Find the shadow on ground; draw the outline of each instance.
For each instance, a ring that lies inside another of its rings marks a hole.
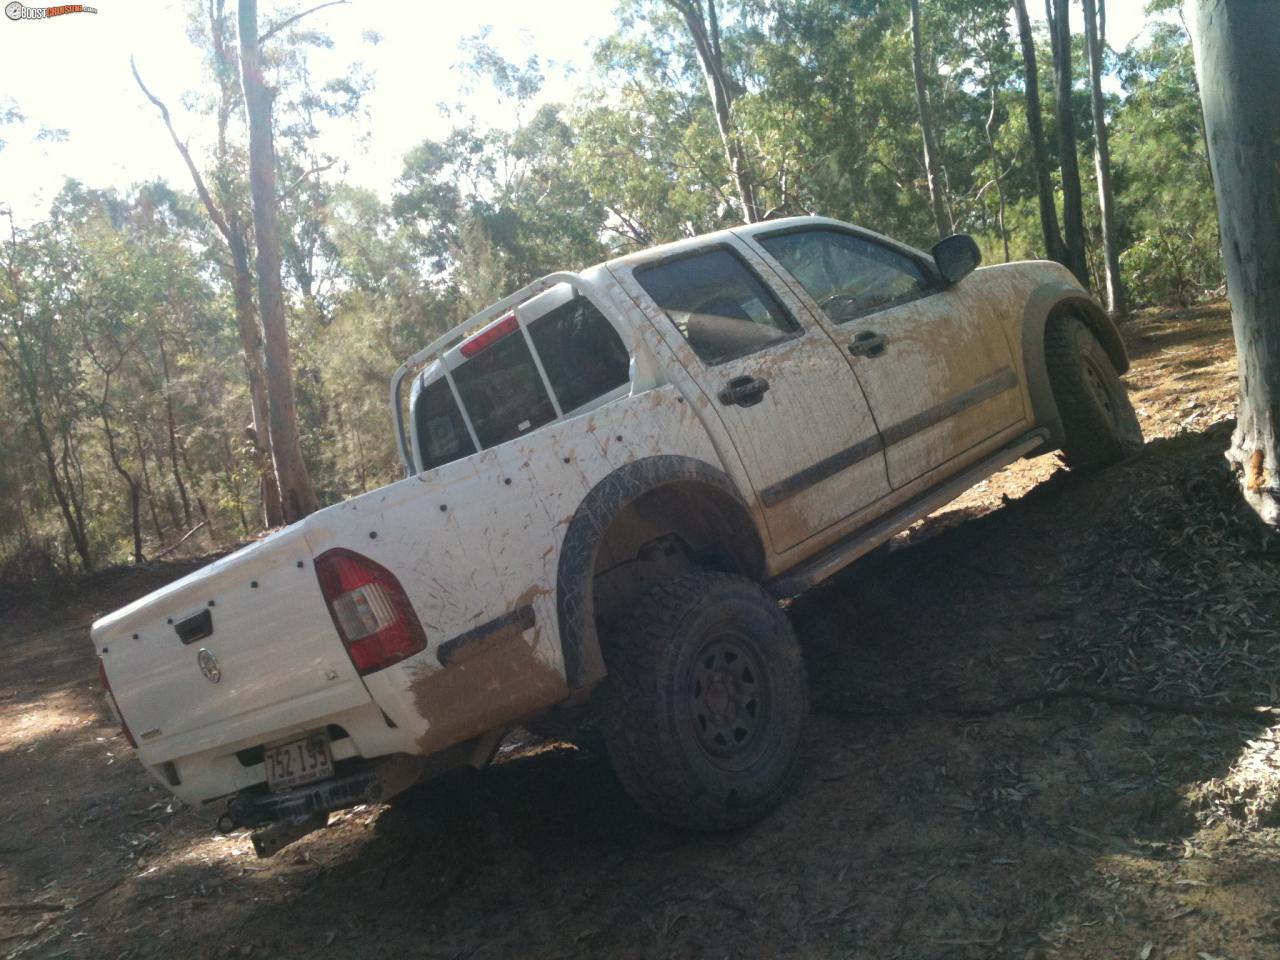
[[[806,742],[806,771],[795,795],[776,815],[740,834],[693,835],[655,824],[636,811],[601,758],[562,744],[531,748],[477,776],[433,784],[389,808],[357,810],[266,863],[251,859],[244,836],[210,841],[200,818],[155,808],[165,800],[129,762],[109,767],[96,788],[62,785],[58,826],[38,828],[38,843],[82,846],[85,855],[5,857],[12,893],[35,898],[50,876],[78,869],[114,884],[97,898],[31,936],[32,920],[7,942],[13,955],[120,956],[257,956],[592,957],[1126,957],[1273,957],[1280,948],[1275,785],[1242,761],[1271,735],[1260,722],[1077,701],[1031,703],[984,717],[951,713],[1069,684],[1204,704],[1261,703],[1274,699],[1280,561],[1236,509],[1232,481],[1219,469],[1228,426],[1150,446],[1146,456],[1089,479],[1064,474],[984,515],[913,531],[909,545],[854,569],[792,604],[790,614],[805,647],[816,711]],[[102,762],[77,729],[0,753],[0,777],[34,776],[62,750],[100,774]],[[61,650],[4,652],[27,671]],[[5,704],[18,709],[39,685],[34,679]],[[94,821],[92,803],[120,806]],[[22,832],[10,815],[1,842]]]

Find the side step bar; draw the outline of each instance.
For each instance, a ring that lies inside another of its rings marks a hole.
[[[766,586],[774,596],[780,599],[796,596],[833,575],[903,529],[959,496],[972,486],[1045,443],[1049,437],[1049,430],[1037,429],[1025,435],[938,487],[928,491],[909,501],[901,507],[831,546],[814,558],[768,582]]]

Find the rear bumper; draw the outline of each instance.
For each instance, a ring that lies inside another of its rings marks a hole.
[[[156,762],[144,746],[138,756],[157,779],[183,800],[194,805],[203,805],[243,792],[250,793],[266,782],[266,771],[262,759],[262,745],[308,734],[316,730],[341,728],[342,734],[332,735],[331,749],[334,762],[351,767],[363,760],[415,752],[415,744],[402,730],[389,725],[376,704],[368,703],[358,707],[326,715],[314,716],[302,722],[279,728],[265,727],[254,735],[193,754],[176,756],[172,761]]]
[[[318,814],[331,812],[364,803],[377,802],[384,798],[384,782],[375,768],[280,793],[242,793],[232,799],[220,824],[223,829],[246,827],[255,828],[286,820],[296,820]]]

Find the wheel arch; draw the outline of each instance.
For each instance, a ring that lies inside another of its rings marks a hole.
[[[1046,284],[1034,290],[1028,299],[1023,312],[1022,329],[1022,350],[1025,374],[1036,424],[1049,430],[1050,438],[1035,453],[1059,448],[1065,440],[1065,431],[1049,379],[1045,350],[1045,330],[1050,318],[1066,312],[1078,316],[1096,336],[1114,365],[1118,374],[1124,374],[1130,367],[1128,355],[1118,330],[1102,308],[1090,295],[1078,288],[1065,284]]]
[[[676,455],[658,455],[633,461],[612,472],[591,489],[571,518],[560,551],[557,580],[557,615],[566,676],[570,689],[584,688],[603,678],[606,672],[597,628],[596,579],[602,555],[629,550],[634,543],[651,543],[654,530],[663,530],[701,550],[703,565],[760,580],[765,569],[765,549],[752,512],[728,476],[721,470],[700,460]]]

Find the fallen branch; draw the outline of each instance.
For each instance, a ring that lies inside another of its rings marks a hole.
[[[1134,706],[1169,713],[1255,719],[1255,720],[1280,719],[1280,707],[1265,705],[1214,704],[1201,701],[1176,701],[1160,699],[1140,694],[1075,687],[1067,687],[1018,695],[990,703],[937,704],[923,701],[896,708],[860,709],[855,706],[844,706],[837,697],[818,708],[823,712],[841,715],[874,718],[935,714],[966,717],[986,717],[1008,712],[1024,705],[1076,699],[1121,706]]]
[[[60,912],[66,909],[66,905],[60,902],[48,901],[31,901],[33,902],[10,903],[0,903],[0,913],[43,913]]]
[[[121,876],[105,886],[70,905],[61,905],[57,907],[58,912],[46,917],[29,930],[0,936],[0,942],[7,942],[13,940],[32,940],[68,918],[80,909],[94,902],[115,889],[130,878],[126,876]],[[29,943],[20,946],[7,957],[14,957],[35,945]]]
[[[173,544],[159,553],[155,554],[151,559],[153,561],[158,560],[171,553],[207,524],[207,521],[202,521],[186,533],[183,537]]]

